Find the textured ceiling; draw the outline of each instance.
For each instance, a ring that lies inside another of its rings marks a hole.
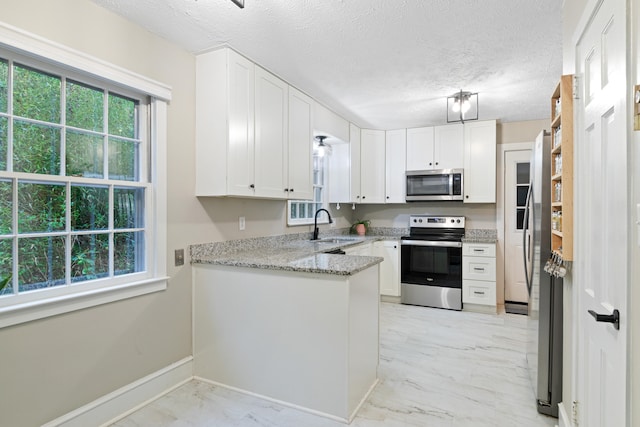
[[[228,0],[93,0],[98,4],[195,53],[225,45],[233,48],[313,97],[347,119],[364,128],[385,129],[405,128],[446,123],[446,97],[461,89],[479,93],[479,118],[507,122],[548,118],[551,94],[561,74],[561,0],[245,0],[245,9],[240,9]]]

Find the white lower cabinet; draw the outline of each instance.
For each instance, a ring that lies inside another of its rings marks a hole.
[[[463,307],[465,310],[474,309],[495,312],[496,308],[496,254],[495,243],[463,243],[463,269],[462,273],[463,279]]]
[[[374,255],[385,259],[380,265],[380,273],[379,277],[380,283],[380,294],[387,296],[400,297],[400,274],[399,270],[400,258],[399,242],[396,240],[383,241],[375,242],[374,247]]]
[[[367,256],[372,256],[373,252],[372,243],[370,242],[366,242],[357,245],[345,248],[344,249],[346,255]]]

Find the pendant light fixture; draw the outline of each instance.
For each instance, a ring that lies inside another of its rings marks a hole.
[[[464,123],[465,120],[478,120],[478,93],[473,93],[461,90],[447,98],[447,123],[456,122],[460,122]]]
[[[318,142],[314,144],[314,154],[316,154],[320,157],[323,157],[331,154],[331,146],[324,142],[324,140],[329,137],[323,135],[319,135],[314,138]]]

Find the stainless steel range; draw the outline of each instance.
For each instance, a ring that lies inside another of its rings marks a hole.
[[[462,241],[465,231],[465,217],[414,215],[410,217],[410,234],[401,238],[401,303],[457,310],[462,310]]]

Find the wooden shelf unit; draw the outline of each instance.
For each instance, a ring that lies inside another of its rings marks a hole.
[[[573,75],[563,75],[560,80],[551,97],[551,175],[551,191],[552,231],[551,235],[552,251],[558,254],[564,261],[573,261],[573,155],[574,151],[573,124]],[[555,221],[556,216],[561,215],[561,220]],[[554,229],[554,223],[558,223],[558,228]]]

